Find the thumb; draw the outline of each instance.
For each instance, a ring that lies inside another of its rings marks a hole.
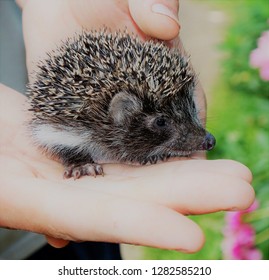
[[[133,19],[139,28],[147,35],[151,37],[163,40],[171,40],[178,36],[180,28],[178,18],[179,0],[128,0],[130,13]]]

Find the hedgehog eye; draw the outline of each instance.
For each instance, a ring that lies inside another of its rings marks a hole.
[[[156,127],[161,128],[162,128],[166,127],[167,123],[167,119],[163,116],[159,117],[158,116],[155,120],[155,123],[154,123]]]

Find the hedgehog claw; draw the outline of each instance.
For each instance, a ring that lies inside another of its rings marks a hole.
[[[66,169],[63,174],[63,179],[67,179],[70,178],[70,175],[68,170]]]
[[[80,169],[79,168],[75,168],[72,173],[72,175],[74,178],[74,180],[76,180],[80,178],[81,177],[81,173],[82,173]]]
[[[74,178],[74,180],[78,179],[83,176],[92,176],[97,177],[95,176],[100,175],[104,176],[104,174],[102,166],[98,164],[91,163],[87,163],[87,164],[77,166],[73,165],[66,167],[66,168],[63,175],[64,179],[68,179],[72,177]]]
[[[101,165],[96,164],[95,167],[95,171],[96,171],[98,175],[100,175],[104,176],[104,174],[103,169]]]
[[[75,166],[73,165],[66,167],[64,171],[63,177],[64,179],[68,179],[72,177],[73,170]]]

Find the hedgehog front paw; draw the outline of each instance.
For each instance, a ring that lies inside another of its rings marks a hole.
[[[92,176],[97,177],[95,176],[100,175],[104,176],[104,174],[102,166],[98,164],[92,163],[86,163],[88,164],[80,165],[73,165],[66,167],[63,175],[64,179],[68,179],[72,177],[74,178],[74,180],[78,179],[83,176]]]

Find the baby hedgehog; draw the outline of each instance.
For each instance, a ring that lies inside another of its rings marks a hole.
[[[136,37],[123,32],[112,34],[105,30],[81,33],[63,43],[59,48],[48,54],[46,59],[38,63],[38,70],[34,73],[33,80],[28,86],[28,91],[30,106],[33,115],[30,125],[31,134],[38,147],[48,155],[61,161],[65,168],[64,178],[78,178],[85,175],[103,175],[103,170],[100,164],[106,162],[117,162],[133,164],[151,164],[173,157],[187,156],[196,151],[205,150],[211,150],[215,144],[215,138],[204,129],[199,119],[194,99],[194,92],[196,85],[196,79],[188,58],[184,57],[178,49],[170,49],[162,43],[154,41],[142,42]]]

